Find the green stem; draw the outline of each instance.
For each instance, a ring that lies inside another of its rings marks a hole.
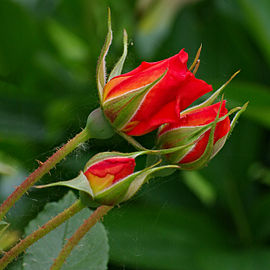
[[[19,243],[6,253],[5,254],[0,260],[0,270],[2,270],[14,259],[21,253],[24,251],[31,245],[63,223],[84,208],[86,206],[79,200],[78,200],[72,205],[66,209],[37,230],[32,233],[24,239],[19,242]]]
[[[125,134],[126,133],[121,132],[117,132],[117,133],[130,143],[134,148],[140,151],[147,151],[148,149],[144,147],[132,137]]]
[[[86,219],[82,225],[79,228],[67,242],[59,254],[54,263],[51,267],[50,270],[57,270],[61,269],[62,266],[65,261],[73,249],[79,242],[82,237],[98,222],[101,218],[107,214],[107,212],[113,208],[113,206],[108,206],[102,205],[95,210],[88,219]]]
[[[87,129],[84,129],[72,139],[70,140],[37,169],[20,185],[16,188],[14,192],[6,199],[0,207],[0,220],[2,220],[5,215],[9,210],[13,206],[17,200],[19,200],[26,191],[31,187],[43,176],[47,173],[59,162],[77,147],[81,143],[85,141],[91,137]]]

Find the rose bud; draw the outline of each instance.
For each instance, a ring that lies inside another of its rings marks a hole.
[[[170,165],[153,168],[156,164],[140,171],[134,172],[135,166],[135,158],[140,155],[148,153],[147,151],[134,152],[136,153],[127,154],[112,152],[107,152],[98,154],[89,160],[85,167],[84,174],[89,182],[92,194],[88,193],[92,198],[95,201],[101,204],[105,204],[109,205],[118,204],[131,198],[150,177],[152,173],[163,169],[174,168],[178,168],[178,166]]]
[[[212,90],[212,87],[202,80],[197,79],[187,68],[188,54],[182,49],[178,54],[162,61],[150,63],[144,62],[134,70],[124,74],[114,77],[108,81],[103,90],[101,104],[103,108],[105,115],[116,129],[128,135],[137,136],[145,134],[155,129],[162,124],[167,123],[178,123],[180,112],[182,111],[201,96]]]
[[[158,132],[158,144],[160,148],[170,148],[178,146],[188,145],[189,143],[190,146],[179,151],[175,151],[174,153],[167,154],[166,157],[170,162],[180,164],[180,167],[184,169],[197,169],[202,167],[221,149],[225,142],[231,129],[231,125],[228,112],[225,106],[225,101],[222,101],[213,105],[196,109],[183,114],[177,123],[163,125]]]
[[[100,153],[92,157],[87,163],[83,172],[82,172],[75,178],[68,181],[63,181],[41,186],[38,186],[39,188],[56,186],[66,186],[80,191],[82,201],[90,205],[94,203],[109,205],[115,205],[130,199],[151,176],[152,173],[163,169],[174,168],[179,168],[179,166],[171,165],[167,165],[154,168],[159,162],[149,167],[139,171],[134,172],[135,166],[135,158],[143,154],[146,154],[152,150],[143,151],[126,154],[115,152],[108,152]]]
[[[97,162],[93,164],[86,168],[84,175],[87,177],[94,195],[101,191],[111,186],[134,172],[135,165],[136,165],[134,157],[112,157]]]
[[[177,123],[180,113],[198,98],[212,90],[212,87],[202,80],[196,79],[191,70],[195,73],[198,67],[198,60],[201,48],[199,50],[194,61],[189,70],[187,67],[188,55],[184,50],[169,58],[161,61],[152,63],[144,62],[137,68],[125,74],[121,74],[127,53],[127,49],[128,39],[126,31],[123,32],[123,39],[124,49],[122,55],[112,70],[107,80],[106,63],[106,56],[109,50],[112,40],[113,35],[111,27],[111,20],[110,9],[108,9],[108,31],[97,65],[97,71],[96,75],[98,92],[101,106],[107,118],[115,129],[121,132],[124,137],[128,135],[133,136],[143,135],[150,132],[165,123]]]

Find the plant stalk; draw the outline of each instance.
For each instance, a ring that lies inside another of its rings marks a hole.
[[[55,260],[53,265],[51,266],[50,270],[60,270],[65,261],[68,257],[73,249],[79,242],[84,235],[102,218],[107,214],[107,212],[113,208],[113,206],[108,206],[102,205],[95,210],[88,219],[86,219],[82,225],[79,228],[67,242]]]
[[[52,219],[45,224],[37,230],[32,233],[7,252],[0,260],[0,270],[2,270],[14,259],[21,253],[23,252],[30,246],[48,233],[53,230],[80,211],[86,206],[80,201],[82,200],[77,200],[75,203]]]
[[[20,199],[25,192],[31,187],[43,176],[47,173],[59,162],[77,147],[80,143],[84,142],[90,138],[89,132],[85,128],[73,138],[70,140],[56,152],[36,169],[23,183],[19,185],[11,195],[4,201],[0,207],[0,219],[1,221],[11,207],[15,204],[16,201]]]

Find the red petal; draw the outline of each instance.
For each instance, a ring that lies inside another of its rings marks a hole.
[[[112,159],[107,159],[99,162],[89,167],[87,171],[85,172],[86,176],[89,172],[90,173],[97,176],[101,178],[105,177],[107,174],[114,175],[114,179],[113,183],[133,173],[134,172],[135,164],[135,160],[132,158],[110,158]]]
[[[207,145],[210,133],[210,131],[209,131],[205,133],[196,144],[194,148],[183,158],[181,159],[179,163],[182,164],[191,162],[195,161],[201,157],[204,152]]]
[[[123,129],[121,130],[130,135],[143,135],[153,130],[163,123],[173,123],[178,122],[180,110],[183,110],[201,96],[212,90],[212,87],[202,80],[196,79],[194,75],[188,71],[187,66],[188,55],[183,49],[178,54],[170,58],[154,63],[149,63],[143,62],[139,67],[132,71],[123,75],[118,76],[112,79],[104,88],[104,98],[105,100],[144,86],[154,81],[159,77],[167,70],[167,72],[163,79],[148,92],[139,108]],[[133,123],[130,128],[129,123]]]
[[[167,68],[171,69],[179,73],[179,72],[184,74],[186,71],[187,54],[184,50],[180,50],[179,54],[175,55],[170,58],[156,62],[150,63],[146,62],[142,62],[142,64],[138,67],[132,71],[122,75],[117,76],[110,80],[106,85],[104,89],[104,100],[113,97],[118,96],[122,94],[130,91],[144,86],[154,81],[160,77],[164,73]]]
[[[137,126],[127,133],[128,135],[132,136],[136,136],[150,132],[155,129],[159,126],[164,123],[175,121],[173,122],[177,122],[179,119],[179,115],[180,115],[178,103],[177,101],[172,101],[166,105],[154,115],[149,119],[147,119],[144,121],[139,122]]]
[[[181,118],[181,126],[191,126],[198,125],[198,126],[210,123],[214,121],[216,117],[218,110],[220,106],[220,101],[219,103],[200,109]],[[198,141],[195,146],[179,163],[184,164],[182,163],[187,163],[192,162],[198,159],[204,152],[208,143],[210,132],[210,130],[203,135],[201,137]],[[214,144],[228,133],[230,129],[230,121],[228,116],[222,122],[217,123],[214,135]],[[220,113],[220,117],[224,116],[227,112],[227,109],[225,107],[225,100],[223,102]]]
[[[169,130],[183,126],[199,126],[207,124],[213,122],[215,119],[220,106],[220,102],[209,106],[205,107],[179,117],[181,118],[179,120],[177,123],[172,123],[167,125],[163,127],[159,134],[160,135]],[[226,101],[223,101],[223,102],[220,113],[220,117],[224,116],[228,112],[226,108],[225,109]]]
[[[179,88],[179,92],[178,94],[181,100],[180,103],[180,110],[182,111],[185,109],[200,97],[209,92],[213,90],[212,86],[208,84],[204,81],[196,78],[195,77],[191,72],[187,72],[187,79],[183,85]]]

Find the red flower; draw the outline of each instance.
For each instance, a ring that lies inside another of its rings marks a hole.
[[[135,164],[135,158],[117,157],[112,157],[99,161],[93,164],[85,170],[84,174],[87,178],[94,193],[101,191],[109,187],[117,182],[122,179],[128,176],[134,172]]]
[[[195,162],[205,158],[204,156],[209,140],[211,129],[211,125],[215,120],[220,107],[220,102],[213,105],[201,108],[182,115],[178,121],[179,123],[167,124],[160,128],[158,135],[158,143],[161,148],[170,148],[183,145],[187,145],[194,140],[194,143],[182,151],[178,151],[167,155],[167,158],[172,162],[187,166],[187,168]],[[225,117],[228,112],[225,106],[225,101],[223,101],[219,115],[219,120],[216,125],[214,135],[211,151],[205,160],[204,164],[211,158],[221,149],[225,142],[228,134],[231,128],[229,116]],[[192,165],[190,169],[195,169]]]
[[[162,124],[167,123],[178,123],[180,112],[186,108],[198,98],[208,92],[213,88],[205,82],[196,78],[187,68],[188,54],[182,49],[177,55],[161,61],[150,63],[144,62],[138,67],[132,71],[112,78],[104,87],[102,105],[105,114],[116,129],[132,136],[137,136],[145,134],[155,129]]]

